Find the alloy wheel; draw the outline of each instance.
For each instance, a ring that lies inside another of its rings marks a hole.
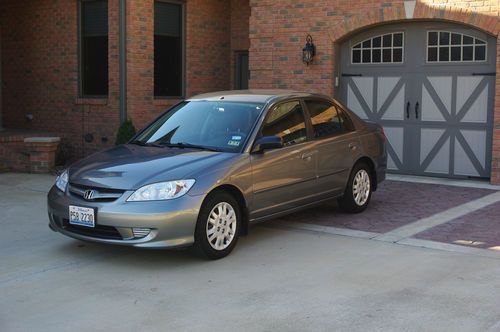
[[[230,246],[236,234],[237,220],[234,208],[228,202],[222,202],[214,206],[209,215],[206,225],[206,233],[209,244],[214,249],[219,251],[225,249]]]
[[[370,177],[368,173],[365,169],[360,169],[356,174],[354,178],[353,187],[352,185],[353,193],[353,197],[355,202],[358,206],[362,206],[366,203],[369,198],[371,188]]]

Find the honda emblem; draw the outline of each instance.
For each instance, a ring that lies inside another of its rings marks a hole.
[[[85,200],[90,200],[94,199],[95,194],[96,196],[96,191],[94,190],[87,190],[85,191],[83,196]]]

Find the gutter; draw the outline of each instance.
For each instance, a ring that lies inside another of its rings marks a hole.
[[[126,45],[126,0],[119,0],[119,105],[120,125],[127,120],[127,68]]]

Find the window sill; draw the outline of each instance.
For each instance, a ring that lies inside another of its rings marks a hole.
[[[108,99],[106,98],[88,98],[82,97],[84,98],[76,98],[75,100],[75,104],[78,105],[107,105],[108,103]]]

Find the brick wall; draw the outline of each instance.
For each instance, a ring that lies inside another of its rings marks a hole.
[[[118,124],[118,99],[117,24],[113,24],[117,19],[117,0],[109,0],[109,16],[110,20],[109,33],[109,60],[110,94],[108,100],[87,100],[78,98],[78,68],[77,1],[52,1],[48,0],[26,1],[0,1],[0,21],[2,25],[2,67],[3,123],[4,127],[34,129],[54,132],[62,137],[64,144],[71,147],[75,159],[108,145],[102,138],[114,141],[113,136]],[[83,143],[83,134],[91,133],[94,137],[93,143]],[[26,114],[32,114],[33,121],[26,120]]]
[[[24,141],[25,137],[21,136],[13,136],[8,138],[0,137],[0,169],[5,170],[13,170],[21,172],[29,172],[30,170],[29,153],[27,153]]]
[[[308,0],[296,1],[274,0],[251,0],[250,35],[250,69],[251,73],[250,88],[281,88],[313,91],[329,95],[334,95],[333,76],[335,68],[336,43],[347,36],[372,25],[406,20],[404,2],[399,0],[390,1],[359,1],[341,0],[333,2],[326,0]],[[414,13],[414,19],[431,19],[446,20],[474,26],[498,37],[500,31],[500,0],[425,0],[417,1]],[[496,90],[492,171],[491,182],[500,184],[500,75],[496,76]],[[305,38],[308,33],[312,35],[317,49],[317,54],[312,65],[308,66],[302,63],[301,50],[305,44]],[[500,41],[499,39],[497,57],[497,72],[500,73]]]
[[[205,92],[228,89],[229,88],[230,58],[229,48],[230,42],[230,8],[229,1],[211,0],[193,0],[187,2],[187,40],[186,38],[187,66],[186,70],[187,76],[187,95],[189,96]]]
[[[78,98],[78,51],[77,0],[2,0],[0,4],[0,21],[2,36],[3,125],[8,128],[19,128],[49,131],[62,138],[62,145],[71,148],[75,159],[113,144],[119,123],[119,87],[118,0],[108,0],[109,34],[109,94],[107,99],[89,99]],[[229,89],[231,82],[231,46],[248,48],[248,33],[245,37],[245,16],[248,23],[249,8],[248,1],[237,0],[238,5],[233,7],[230,0],[186,0],[186,96],[204,92]],[[153,0],[127,0],[127,67],[128,85],[127,94],[128,114],[138,129],[178,100],[155,100],[153,94],[154,71]],[[231,37],[230,13],[238,13],[234,36]],[[85,134],[93,135],[93,141],[88,143],[83,140]],[[26,120],[25,114],[33,114],[33,121]]]
[[[137,129],[141,127],[154,117],[156,113],[153,103],[154,63],[154,23],[153,18],[154,8],[152,0],[131,0],[127,2],[127,97],[128,115],[132,120]]]

